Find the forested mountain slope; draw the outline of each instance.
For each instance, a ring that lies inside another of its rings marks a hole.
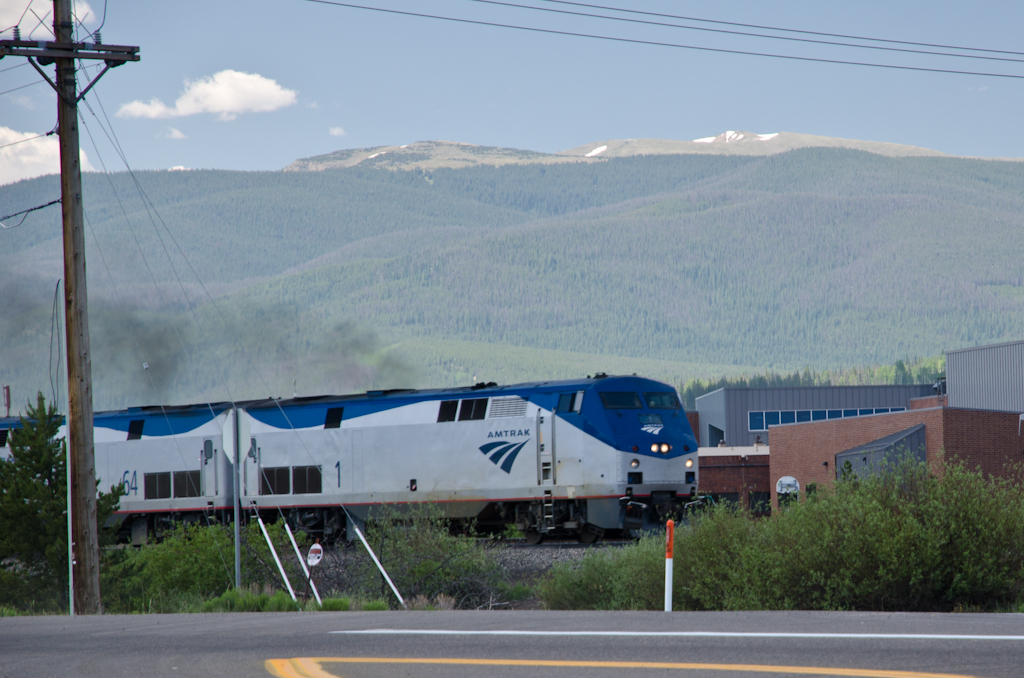
[[[407,171],[358,166],[314,172],[141,172],[135,176],[152,203],[147,210],[128,175],[86,175],[85,189],[99,401],[118,404],[153,398],[183,400],[211,397],[235,379],[235,396],[290,395],[290,391],[345,390],[370,385],[439,385],[476,379],[508,381],[612,369],[677,380],[772,368],[829,368],[873,364],[1024,336],[1024,164],[950,158],[893,158],[845,149],[803,149],[765,157],[693,155],[634,156],[587,163],[494,165]],[[0,342],[0,379],[25,391],[47,386],[53,285],[60,273],[59,211],[34,213],[22,227],[0,234]],[[0,187],[0,205],[13,211],[48,201],[59,191],[53,176]],[[161,369],[157,396],[148,379]]]

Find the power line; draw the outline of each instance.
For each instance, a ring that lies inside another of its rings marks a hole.
[[[749,37],[832,46],[915,54],[996,61],[1024,63],[1024,59],[966,54],[962,54],[873,45],[864,45],[816,39],[753,33],[733,30],[702,27],[640,19],[635,19],[532,6],[494,0],[467,0],[473,2],[543,12],[654,26]]]
[[[562,0],[539,0],[548,3],[576,6],[641,15],[684,20],[765,30],[847,39],[924,47],[1016,55],[1024,57],[1024,52],[960,46],[869,37],[796,29],[785,28],[684,16],[627,9]]]
[[[0,91],[0,96],[22,89],[43,83],[43,80],[39,80],[22,86],[17,87],[1,92]]]
[[[56,127],[52,130],[44,134],[37,135],[30,137],[18,141],[7,143],[9,144],[0,145],[0,149],[37,139],[52,135],[56,133]]]
[[[556,35],[653,46],[778,59],[897,70],[1016,79],[1024,79],[1024,75],[968,71],[842,60],[767,53],[690,45],[575,32],[515,25],[412,12],[338,2],[333,0],[304,0],[315,3],[399,15],[461,23]]]
[[[40,210],[63,201],[60,199],[56,199],[45,204],[34,207],[11,214],[0,218],[0,228],[8,230],[15,228],[23,223],[29,213]],[[11,226],[7,226],[1,222],[20,215],[25,215],[18,223]]]

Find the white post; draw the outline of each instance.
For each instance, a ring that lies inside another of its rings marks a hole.
[[[285,522],[285,528],[301,567],[306,577],[312,588],[313,593],[316,599],[318,604],[322,606],[322,601],[315,584],[312,580],[310,572],[294,538],[293,534],[286,520]]]
[[[278,568],[293,601],[297,602],[297,598],[287,576],[263,521],[259,515],[258,511],[255,511],[258,522]]]
[[[404,609],[408,609],[404,600],[381,564],[375,555],[359,528],[343,505],[343,510],[356,531],[357,535],[369,554],[374,563],[385,579],[401,604]]]
[[[666,526],[666,558],[665,581],[664,608],[666,612],[672,612],[673,562],[674,530],[674,520],[668,520]]]

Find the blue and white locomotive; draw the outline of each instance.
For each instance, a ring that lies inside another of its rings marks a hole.
[[[348,526],[343,504],[353,520],[366,521],[375,507],[434,502],[448,518],[473,518],[482,529],[514,524],[534,543],[548,535],[576,535],[584,542],[595,541],[607,530],[635,530],[660,524],[696,494],[698,484],[697,443],[673,386],[636,376],[598,376],[592,378],[501,386],[492,383],[452,389],[372,391],[357,395],[316,397],[172,407],[147,407],[95,414],[96,472],[102,487],[121,481],[129,494],[121,499],[119,512],[136,543],[175,520],[230,519],[234,500],[235,440],[243,440],[238,473],[242,509],[284,515],[295,525],[331,540],[345,536]]]

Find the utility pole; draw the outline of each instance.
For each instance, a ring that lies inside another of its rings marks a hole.
[[[72,526],[72,567],[74,583],[73,609],[80,614],[98,614],[102,612],[99,579],[99,557],[93,434],[92,386],[87,303],[85,249],[77,103],[108,69],[139,58],[138,47],[102,45],[98,36],[93,43],[74,43],[74,20],[70,0],[54,0],[54,42],[21,40],[18,32],[13,40],[0,41],[0,60],[6,56],[24,56],[58,94],[58,126],[61,166],[61,193],[63,224],[66,336],[69,398],[68,402],[67,441],[69,453]],[[78,95],[75,59],[97,59],[105,61],[105,67]],[[56,82],[50,79],[41,66],[56,64]]]

